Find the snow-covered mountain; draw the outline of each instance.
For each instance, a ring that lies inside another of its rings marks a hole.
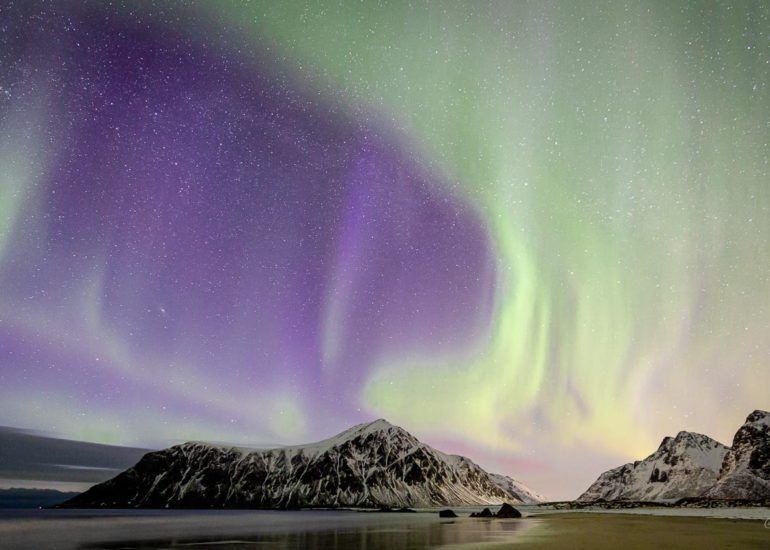
[[[603,473],[577,500],[581,501],[612,500],[664,500],[701,496],[715,484],[724,457],[729,448],[705,435],[683,431],[675,437],[666,437],[655,452],[643,460],[627,464]]]
[[[682,431],[674,438],[665,438],[656,452],[645,459],[604,472],[577,501],[615,500],[676,500],[684,498],[761,500],[770,498],[770,412],[756,410],[748,416],[745,423],[736,433],[731,448],[727,447],[706,436]]]
[[[765,499],[770,498],[770,412],[756,410],[747,417],[746,421],[734,436],[732,447],[726,455],[722,464],[718,481],[705,495],[710,498],[721,499]]]
[[[445,454],[421,442],[401,428],[380,419],[373,422],[355,426],[329,439],[312,444],[263,450],[220,446],[203,443],[187,443],[145,455],[134,467],[64,503],[64,507],[101,507],[284,508],[320,506],[392,507],[535,502],[543,498],[513,479],[490,474],[465,457]]]
[[[519,502],[523,504],[535,504],[548,501],[546,497],[535,492],[521,482],[505,475],[490,473],[489,475],[493,482],[495,483],[505,491],[509,493]]]

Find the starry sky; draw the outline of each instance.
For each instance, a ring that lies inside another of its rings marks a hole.
[[[326,437],[356,423],[383,416],[443,450],[465,454],[489,469],[512,475],[553,498],[575,498],[602,470],[652,453],[662,437],[688,428],[728,442],[749,411],[770,406],[770,9],[765,2],[472,2],[22,1],[1,0],[0,5],[0,424],[93,443],[157,447],[193,438],[246,444],[297,443]]]

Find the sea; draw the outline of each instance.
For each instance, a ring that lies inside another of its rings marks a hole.
[[[176,548],[216,550],[227,549],[319,549],[348,548],[364,550],[415,549],[441,547],[464,548],[482,548],[510,541],[538,520],[530,518],[489,520],[467,517],[474,509],[457,509],[458,518],[440,518],[437,510],[422,510],[414,513],[325,510],[274,511],[220,510],[57,510],[42,509],[0,510],[0,548],[5,549],[136,549]]]
[[[525,532],[543,521],[544,516],[566,512],[550,506],[515,505],[525,517],[518,519],[481,519],[468,517],[472,511],[480,511],[482,507],[454,508],[458,518],[440,518],[437,509],[420,509],[412,513],[341,510],[259,511],[243,510],[110,510],[0,509],[0,550],[107,549],[113,550],[178,548],[209,550],[282,549],[331,549],[335,548],[365,550],[416,549],[446,547],[455,549],[512,547]],[[589,507],[568,513],[634,514],[760,520],[770,529],[770,508],[716,508],[712,509],[659,507],[616,510]]]

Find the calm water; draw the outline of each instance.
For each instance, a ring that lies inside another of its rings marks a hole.
[[[151,511],[3,510],[0,514],[0,547],[4,549],[26,548],[85,549],[176,548],[259,549],[309,549],[350,548],[370,550],[401,548],[422,548],[458,545],[478,547],[513,539],[537,519],[485,520],[467,518],[441,519],[436,512],[396,514],[326,511],[275,512],[269,511]]]

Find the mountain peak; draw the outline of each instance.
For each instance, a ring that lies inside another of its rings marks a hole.
[[[382,437],[390,439],[403,441],[407,440],[412,441],[418,441],[415,437],[401,427],[392,424],[383,418],[372,421],[355,425],[327,439],[304,445],[295,445],[285,448],[304,449],[306,452],[311,450],[316,453],[323,452],[333,447],[354,439],[363,438],[373,434],[382,434]]]
[[[389,422],[384,418],[379,418],[367,423],[363,423],[362,426],[378,429],[387,429],[395,426]]]
[[[761,410],[754,410],[746,419],[745,424],[763,424],[770,425],[770,412]]]
[[[381,432],[393,431],[407,433],[404,429],[389,422],[383,418],[378,418],[378,419],[368,422],[355,425],[339,434],[337,437],[345,435],[349,436]]]
[[[679,431],[673,439],[676,442],[690,442],[694,440],[699,439],[695,433],[687,431]]]
[[[719,445],[719,442],[705,435],[694,432],[686,431],[679,431],[675,437],[669,436],[664,437],[659,446],[657,451],[666,450],[670,450],[678,444],[683,444],[686,446],[700,446],[704,445],[712,446]]]
[[[706,435],[694,432],[686,431],[680,431],[674,440],[681,441],[700,443],[715,443],[716,441]]]

